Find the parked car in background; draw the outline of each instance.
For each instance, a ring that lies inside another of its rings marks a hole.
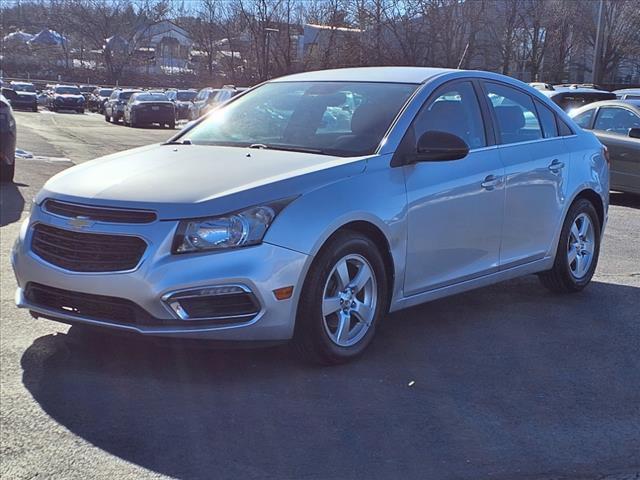
[[[140,92],[132,94],[125,106],[123,116],[124,124],[133,127],[138,127],[144,125],[158,124],[172,129],[175,128],[175,122],[176,116],[174,103],[170,101],[164,93]]]
[[[215,96],[221,89],[209,88],[202,88],[193,99],[193,103],[189,106],[188,119],[193,121],[203,115],[208,108],[215,104]]]
[[[598,101],[616,99],[615,93],[579,85],[560,85],[558,86],[553,86],[552,89],[540,89],[540,92],[544,94],[561,107],[564,111],[569,112],[574,109],[590,103]]]
[[[109,88],[97,87],[92,93],[88,101],[88,109],[93,112],[104,114],[104,105],[111,95],[115,89]]]
[[[85,99],[88,103],[89,98],[91,97],[92,93],[97,87],[96,85],[80,85],[79,88],[80,91],[85,98]]]
[[[111,95],[104,105],[104,113],[105,121],[114,123],[118,123],[123,118],[125,106],[128,101],[134,93],[140,92],[142,90],[134,90],[130,89],[122,90],[113,90]]]
[[[115,154],[68,169],[49,180],[38,195],[13,250],[12,263],[18,282],[15,302],[38,317],[153,336],[197,338],[226,341],[292,341],[298,352],[315,363],[332,364],[349,361],[366,350],[386,313],[526,274],[538,273],[544,285],[557,293],[578,292],[588,285],[596,267],[608,209],[609,173],[603,146],[592,133],[580,129],[558,106],[534,89],[512,78],[487,72],[410,67],[380,67],[307,72],[269,81],[222,106],[220,114],[192,124],[166,143]],[[349,112],[348,121],[330,114],[330,108]]]
[[[56,112],[60,110],[74,110],[79,113],[84,113],[85,107],[85,99],[77,86],[67,85],[56,85],[52,90],[47,99],[47,108],[52,111]]]
[[[607,148],[611,164],[610,171],[610,189],[619,191],[640,194],[640,99],[635,100],[613,101],[605,101],[593,103],[571,112],[574,121],[584,129],[591,130]]]
[[[14,90],[17,94],[17,98],[11,102],[13,109],[28,109],[35,112],[38,112],[38,101],[36,89],[33,83],[12,81],[10,84],[10,88]]]
[[[216,95],[214,99],[216,104],[220,104],[225,102],[248,89],[247,87],[238,87],[231,85],[225,85]]]
[[[623,89],[617,90],[613,92],[619,100],[640,100],[640,88],[631,88],[629,89]]]
[[[14,178],[15,166],[15,154],[17,134],[16,127],[16,122],[13,113],[11,103],[4,95],[6,93],[11,97],[17,95],[13,90],[2,88],[0,95],[0,182],[12,182]]]
[[[176,110],[176,120],[189,119],[189,109],[198,92],[191,90],[168,90],[166,93],[168,99],[174,103]]]

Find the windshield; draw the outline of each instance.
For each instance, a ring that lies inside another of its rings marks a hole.
[[[342,156],[359,156],[373,153],[401,108],[418,86],[414,84],[347,82],[276,82],[265,84],[215,112],[188,132],[187,137],[193,144],[235,146],[251,146],[262,148],[305,151]]]
[[[182,101],[189,101],[194,99],[197,94],[197,92],[187,91],[180,91],[182,92],[177,92],[177,100]]]
[[[12,86],[13,90],[17,91],[28,92],[36,92],[34,85],[30,84],[12,84]]]
[[[153,101],[168,101],[168,97],[164,94],[158,93],[151,93],[147,94],[144,93],[136,95],[135,100],[136,101],[146,102]]]
[[[66,86],[68,87],[56,87],[55,89],[55,93],[58,94],[67,94],[78,95],[80,94],[80,90],[76,87],[70,86]]]
[[[111,89],[100,89],[99,92],[99,96],[110,96],[113,92],[113,90]]]

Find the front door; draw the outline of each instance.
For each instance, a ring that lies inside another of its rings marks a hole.
[[[425,104],[417,116],[407,134],[413,143],[426,131],[442,131],[454,134],[465,140],[470,148],[469,156],[459,160],[415,163],[404,167],[408,201],[408,235],[405,277],[405,295],[412,295],[498,271],[504,204],[503,168],[495,146],[488,146],[484,125],[475,89],[470,81],[460,81],[443,85]]]

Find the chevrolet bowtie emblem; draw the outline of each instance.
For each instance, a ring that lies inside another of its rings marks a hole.
[[[87,217],[76,217],[68,220],[68,225],[74,228],[80,229],[91,226],[94,222],[90,221]]]

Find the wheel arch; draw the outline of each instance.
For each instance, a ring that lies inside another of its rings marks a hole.
[[[585,199],[589,201],[593,204],[597,214],[601,230],[604,228],[606,219],[605,214],[605,210],[604,203],[600,195],[594,190],[590,188],[585,188],[578,193],[574,198],[571,203],[571,205],[580,199]]]

